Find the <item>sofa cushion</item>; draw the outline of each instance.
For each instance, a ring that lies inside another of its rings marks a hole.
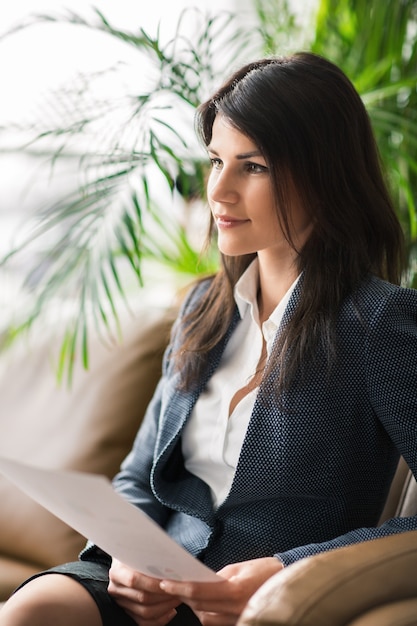
[[[298,561],[272,577],[251,598],[239,621],[237,626],[341,626],[345,626],[368,611],[383,604],[417,598],[417,531],[411,531],[335,550]]]
[[[48,468],[70,469],[104,474],[111,478],[116,472],[130,448],[161,372],[161,359],[176,311],[154,308],[143,309],[136,317],[123,320],[123,340],[111,348],[95,338],[90,345],[91,363],[89,370],[84,370],[80,362],[76,361],[72,388],[66,385],[58,386],[51,361],[51,340],[21,341],[8,353],[3,354],[0,364],[0,455]],[[22,572],[26,578],[26,567],[37,570],[76,558],[86,540],[33,501],[6,479],[0,475],[0,569],[7,568],[10,575],[0,570],[0,600],[7,596],[10,585],[2,582],[14,578],[13,585],[20,582]],[[15,562],[14,568],[9,565],[11,561]]]
[[[417,482],[408,466],[403,458],[400,458],[399,462],[380,520],[380,524],[393,517],[407,517],[417,515]]]
[[[0,556],[0,590],[1,594],[0,599],[0,608],[1,606],[1,601],[6,600],[13,591],[18,585],[21,582],[39,571],[39,565],[31,564],[17,561],[13,558],[8,558]]]
[[[417,626],[417,598],[411,598],[411,599],[395,602],[372,609],[348,624],[348,626]]]

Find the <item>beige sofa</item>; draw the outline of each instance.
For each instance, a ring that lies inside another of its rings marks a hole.
[[[417,626],[417,530],[336,550],[298,561],[267,581],[250,600],[239,621],[238,626]],[[394,514],[408,516],[417,514],[417,484],[402,460],[382,518],[386,518]]]
[[[0,360],[0,455],[50,468],[71,469],[102,474],[112,477],[130,448],[146,408],[161,373],[161,359],[175,314],[174,310],[155,307],[147,307],[135,317],[126,317],[123,321],[123,338],[120,344],[111,348],[96,339],[91,346],[91,366],[87,372],[76,362],[72,387],[57,386],[52,359],[60,345],[57,339],[21,341],[8,353],[3,353]],[[38,505],[2,476],[0,477],[0,602],[8,597],[17,584],[36,571],[76,558],[86,540]]]
[[[417,530],[344,548],[299,561],[268,580],[250,600],[239,621],[240,626],[417,626]]]
[[[147,307],[137,317],[124,319],[123,343],[110,349],[96,340],[91,347],[92,361],[90,370],[85,372],[77,362],[72,389],[56,385],[53,372],[50,340],[22,342],[0,360],[0,454],[45,467],[73,469],[113,476],[131,445],[160,374],[161,359],[176,310]],[[320,555],[292,565],[267,582],[252,598],[242,615],[239,626],[276,626],[280,625],[317,626],[393,626],[417,624],[417,532],[405,534]],[[76,557],[86,540],[26,496],[0,475],[0,601],[5,599],[22,580],[39,570]],[[404,463],[400,464],[383,517],[417,514],[417,487]]]

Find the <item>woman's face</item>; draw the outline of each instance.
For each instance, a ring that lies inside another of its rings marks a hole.
[[[218,231],[218,245],[221,253],[231,256],[258,253],[259,258],[263,255],[275,255],[279,257],[286,254],[294,255],[294,250],[288,242],[281,228],[275,207],[271,176],[265,160],[256,144],[249,138],[231,125],[229,121],[221,114],[217,114],[212,129],[212,139],[207,149],[212,165],[207,187],[208,200]],[[293,210],[289,218],[290,222],[291,238],[297,248],[304,243],[310,231],[310,219],[301,208]]]

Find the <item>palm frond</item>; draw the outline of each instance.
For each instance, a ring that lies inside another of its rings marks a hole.
[[[115,28],[100,10],[93,8],[92,17],[86,18],[72,11],[53,15],[34,15],[14,28],[7,36],[40,23],[65,24],[103,34],[126,45],[134,56],[109,68],[86,75],[79,75],[53,91],[38,105],[29,124],[16,124],[13,130],[23,137],[22,148],[43,156],[49,155],[51,166],[65,154],[79,160],[79,189],[38,210],[30,233],[0,261],[0,266],[5,266],[29,248],[36,246],[38,263],[26,273],[25,288],[33,294],[33,305],[17,323],[13,332],[30,327],[57,300],[71,303],[72,309],[59,360],[58,372],[63,375],[65,361],[69,364],[67,373],[70,378],[75,352],[80,348],[84,364],[88,364],[88,336],[92,327],[104,338],[118,337],[119,301],[128,307],[132,276],[137,287],[144,286],[143,259],[151,258],[190,274],[204,272],[214,265],[213,259],[204,264],[188,239],[188,232],[180,223],[166,218],[167,210],[181,187],[185,203],[192,193],[202,194],[203,182],[202,153],[193,132],[195,108],[211,90],[220,73],[225,73],[241,54],[247,54],[250,34],[238,28],[234,15],[225,12],[211,16],[196,9],[181,13],[174,38],[166,42],[138,27],[135,33]],[[102,88],[109,77],[120,77],[115,90],[103,97]],[[191,18],[195,21],[191,31],[188,22]]]
[[[110,67],[87,74],[79,74],[54,90],[35,106],[30,122],[7,127],[21,138],[20,149],[51,159],[51,172],[58,161],[69,156],[79,162],[79,188],[37,211],[30,231],[0,262],[4,267],[29,249],[36,249],[37,263],[27,272],[25,286],[31,294],[31,305],[9,330],[11,339],[22,329],[29,328],[57,302],[65,302],[70,308],[58,362],[59,376],[71,379],[74,360],[79,356],[88,367],[88,341],[92,328],[106,341],[116,342],[121,332],[119,317],[120,305],[130,308],[131,294],[147,283],[143,268],[148,259],[187,275],[212,273],[217,266],[217,255],[211,250],[202,258],[190,237],[188,225],[175,211],[175,198],[187,207],[204,198],[205,160],[193,132],[195,109],[233,67],[262,54],[282,54],[307,47],[339,64],[353,81],[369,112],[410,250],[409,284],[416,283],[417,257],[417,0],[384,3],[379,0],[317,0],[317,9],[302,23],[288,0],[253,0],[256,18],[253,28],[239,28],[235,15],[225,12],[212,15],[194,8],[181,13],[173,38],[165,42],[159,31],[152,35],[139,25],[134,31],[116,28],[100,9],[93,8],[88,18],[71,11],[33,15],[2,36],[7,37],[43,22],[53,28],[62,23],[74,28],[74,37],[82,28],[116,42],[128,53]]]

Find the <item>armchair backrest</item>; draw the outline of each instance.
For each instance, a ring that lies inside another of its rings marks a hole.
[[[393,480],[386,504],[380,519],[380,523],[396,516],[405,517],[417,515],[417,483],[411,471],[402,457],[399,462],[397,470]]]

